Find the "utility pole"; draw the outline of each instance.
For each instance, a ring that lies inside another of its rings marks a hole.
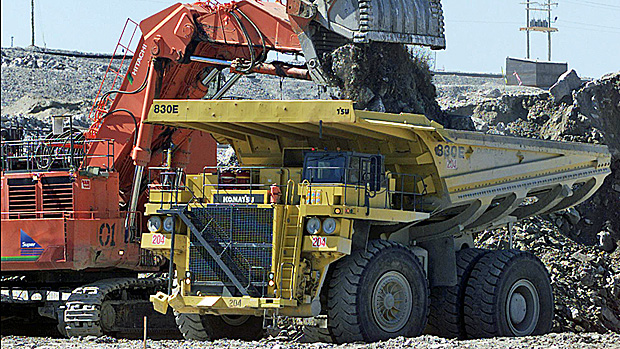
[[[551,61],[552,52],[551,35],[551,31],[547,31],[548,41],[548,61]],[[551,29],[551,0],[547,0],[548,20],[549,26]]]
[[[35,31],[34,12],[34,0],[31,0],[31,45],[34,46],[35,46]]]
[[[546,3],[529,0],[525,0],[527,1],[521,4],[526,4],[526,26],[519,29],[526,32],[526,58],[530,59],[531,54],[530,31],[546,33],[548,38],[548,61],[551,61],[552,57],[552,47],[551,34],[559,29],[552,27],[552,7],[559,5],[551,0],[546,0]],[[532,12],[546,14],[546,16],[532,16]]]
[[[526,26],[529,26],[530,20],[530,0],[527,0],[526,5]],[[530,59],[530,30],[526,31],[527,45],[527,51],[526,58],[529,59]]]

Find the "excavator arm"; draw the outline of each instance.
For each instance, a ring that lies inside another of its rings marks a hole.
[[[142,36],[120,89],[112,92],[116,95],[113,100],[102,98],[93,117],[93,123],[87,135],[91,138],[114,139],[114,166],[119,175],[121,201],[129,204],[129,211],[135,211],[138,203],[144,167],[157,164],[152,155],[159,150],[174,147],[176,151],[172,161],[178,166],[197,173],[215,161],[215,141],[207,134],[140,123],[147,116],[154,99],[220,99],[242,74],[255,73],[276,75],[311,80],[324,85],[327,80],[321,66],[321,56],[348,42],[363,43],[377,41],[427,45],[433,48],[444,48],[442,8],[438,0],[319,0],[312,2],[304,0],[290,0],[286,3],[255,0],[244,0],[222,4],[209,1],[192,4],[176,4],[140,22]],[[303,55],[307,63],[303,66],[295,66],[281,62],[265,62],[270,51]],[[104,158],[96,155],[109,152],[102,144],[90,148],[87,166],[104,167]],[[235,73],[215,91],[208,90],[225,66]]]

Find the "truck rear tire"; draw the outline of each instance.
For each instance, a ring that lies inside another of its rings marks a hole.
[[[465,295],[464,311],[466,331],[469,336],[475,338],[510,336],[540,335],[548,332],[552,325],[554,306],[553,294],[548,273],[541,261],[531,253],[517,250],[503,250],[493,252],[486,255],[476,264],[470,276]]]
[[[401,336],[414,337],[422,333],[426,325],[429,308],[428,283],[417,256],[408,248],[397,243],[381,240],[369,241],[367,251],[358,250],[338,261],[329,283],[327,309],[329,330],[335,342],[340,343],[360,341],[373,342]]]
[[[491,250],[472,248],[467,248],[456,252],[457,274],[457,286],[445,287],[440,286],[431,288],[430,301],[430,311],[428,323],[425,333],[448,338],[459,338],[463,339],[467,337],[465,329],[463,310],[465,291],[470,274],[477,262]]]
[[[254,316],[248,316],[226,315],[222,316],[190,314],[183,314],[175,312],[175,317],[178,328],[186,340],[193,340],[204,341],[220,339],[224,338],[250,341],[260,339],[264,334],[262,318]]]

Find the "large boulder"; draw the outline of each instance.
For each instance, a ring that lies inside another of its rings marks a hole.
[[[575,70],[571,70],[566,72],[559,77],[557,82],[550,88],[550,93],[553,97],[557,104],[558,102],[568,99],[568,97],[572,97],[572,91],[580,87],[582,82]]]

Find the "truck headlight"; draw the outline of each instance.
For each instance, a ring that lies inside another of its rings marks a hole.
[[[151,233],[155,233],[160,231],[162,227],[162,221],[160,217],[158,216],[152,216],[148,219],[147,224],[147,228]]]
[[[163,230],[170,233],[173,231],[174,227],[174,217],[171,216],[167,216],[163,221]]]
[[[329,217],[323,221],[323,230],[326,234],[330,235],[334,233],[336,229],[337,225],[336,219]]]
[[[321,229],[321,223],[320,219],[316,217],[312,217],[307,221],[306,228],[307,232],[311,234],[318,234]]]

